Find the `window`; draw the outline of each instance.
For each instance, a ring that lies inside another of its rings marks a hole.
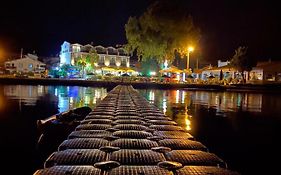
[[[28,67],[30,72],[33,68],[33,64],[29,64]]]

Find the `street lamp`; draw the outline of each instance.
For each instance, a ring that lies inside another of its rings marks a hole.
[[[192,47],[188,47],[187,60],[187,68],[186,68],[188,72],[189,68],[189,56],[190,52],[191,52],[195,49]]]

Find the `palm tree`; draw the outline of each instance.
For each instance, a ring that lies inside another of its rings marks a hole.
[[[95,49],[91,49],[89,53],[89,56],[87,61],[89,62],[87,63],[90,63],[92,67],[95,67],[95,63],[98,63],[99,57],[99,55],[98,55],[96,50]]]
[[[77,60],[77,66],[81,68],[82,70],[82,76],[84,79],[85,73],[85,68],[87,64],[86,57],[87,56],[81,56],[79,60]]]

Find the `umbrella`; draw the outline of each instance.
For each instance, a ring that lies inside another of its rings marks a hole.
[[[164,74],[163,76],[162,74],[162,77],[167,78],[171,78],[169,76]]]
[[[115,69],[111,67],[102,67],[100,68],[104,71],[115,71]]]
[[[120,71],[127,72],[137,72],[133,69],[128,67],[121,67],[117,69]]]
[[[191,69],[184,69],[183,72],[189,74],[193,73],[192,72]]]
[[[104,75],[109,76],[113,76],[113,74],[111,73],[107,73]]]
[[[211,78],[216,78],[212,75],[211,74],[208,78],[213,79]]]
[[[120,75],[124,77],[125,76],[130,76],[130,75],[126,73],[124,74]]]

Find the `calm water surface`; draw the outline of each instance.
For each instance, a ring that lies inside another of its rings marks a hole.
[[[210,152],[213,152],[227,162],[230,169],[236,170],[243,174],[270,174],[278,169],[279,161],[274,161],[273,158],[279,158],[281,145],[278,143],[281,135],[281,95],[275,94],[261,94],[222,92],[190,91],[184,90],[169,90],[141,89],[140,93],[152,103],[159,107],[167,115],[174,119],[180,125],[185,128],[199,141],[208,147]],[[2,167],[6,167],[11,172],[8,174],[32,174],[36,169],[41,168],[43,160],[40,159],[40,154],[36,148],[36,143],[39,136],[36,126],[36,120],[46,118],[54,114],[78,107],[83,106],[88,106],[93,108],[102,98],[106,96],[108,89],[104,88],[96,88],[72,86],[39,86],[17,85],[0,85],[0,142]]]

